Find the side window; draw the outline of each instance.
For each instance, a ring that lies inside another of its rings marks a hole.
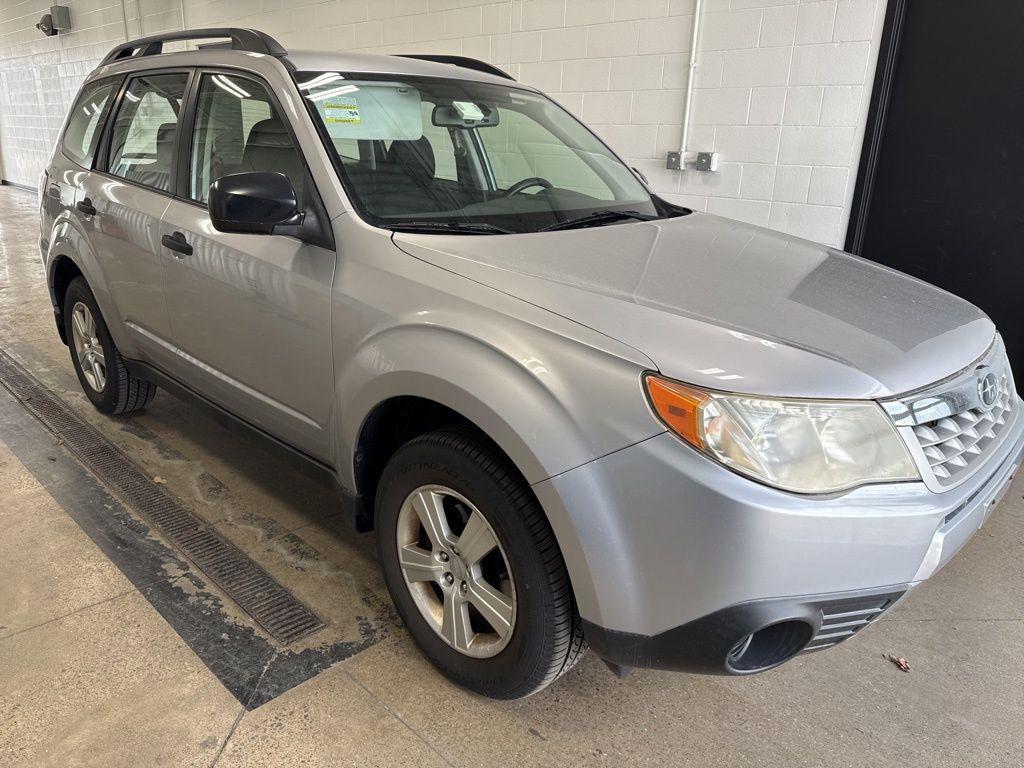
[[[85,85],[71,111],[61,142],[62,151],[70,159],[83,166],[90,166],[95,151],[94,142],[98,137],[98,129],[101,124],[101,119],[119,78],[108,78]]]
[[[174,162],[174,142],[188,75],[183,73],[138,76],[130,80],[112,128],[108,167],[109,173],[140,184],[165,191],[171,191],[171,179]]]
[[[191,174],[189,192],[191,199],[206,203],[210,186],[220,177],[239,172],[280,172],[288,176],[301,202],[305,178],[305,170],[300,153],[284,121],[275,109],[266,87],[257,81],[244,77],[219,73],[205,73],[202,78],[198,97],[190,163]]]

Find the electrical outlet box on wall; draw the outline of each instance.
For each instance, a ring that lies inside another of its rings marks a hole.
[[[51,19],[52,28],[59,33],[67,32],[71,30],[71,17],[69,7],[61,5],[55,5],[50,7],[49,12]]]
[[[689,152],[683,153],[671,151],[666,154],[666,169],[671,170],[684,170],[688,164],[695,170],[703,172],[715,172],[719,170],[720,155],[716,152]]]

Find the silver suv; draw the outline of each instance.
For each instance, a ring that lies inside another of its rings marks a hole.
[[[1022,460],[1024,421],[1002,342],[989,319],[975,307],[925,283],[823,246],[668,204],[574,117],[548,98],[486,63],[457,57],[288,52],[264,33],[218,28],[154,37],[118,45],[86,80],[41,182],[41,246],[58,326],[85,392],[100,412],[123,415],[149,404],[158,386],[195,400],[336,485],[347,517],[361,530],[376,528],[382,570],[398,610],[425,655],[453,680],[492,697],[518,697],[538,691],[570,668],[590,645],[612,668],[644,667],[744,675],[838,643],[867,626],[948,561],[987,518]],[[163,52],[164,43],[188,38],[230,41],[184,52]]]

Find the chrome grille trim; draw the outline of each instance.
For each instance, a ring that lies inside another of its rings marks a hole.
[[[1019,417],[1019,403],[1002,339],[997,336],[991,347],[978,361],[954,376],[926,389],[882,404],[903,438],[921,473],[923,482],[933,491],[941,492],[955,487],[968,479],[994,455],[1010,430],[1006,428]],[[987,406],[982,400],[979,385],[980,379],[990,372],[997,378],[995,401]]]

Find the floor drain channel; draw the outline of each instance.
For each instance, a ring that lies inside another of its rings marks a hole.
[[[181,504],[174,496],[157,484],[114,444],[81,418],[4,351],[0,349],[0,382],[105,484],[169,539],[246,613],[278,642],[287,645],[313,633],[325,626],[320,618],[245,554]]]

